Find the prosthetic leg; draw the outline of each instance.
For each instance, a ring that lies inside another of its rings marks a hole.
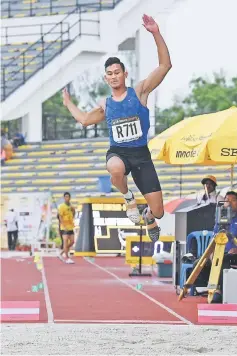
[[[221,230],[221,231],[217,233],[205,251],[200,260],[189,277],[185,284],[183,289],[179,296],[179,302],[183,299],[187,293],[189,288],[193,285],[206,263],[206,262],[210,257],[213,252],[214,252],[211,269],[208,285],[208,303],[210,304],[213,298],[213,296],[218,287],[219,278],[225,250],[225,246],[228,241],[228,238],[225,230]]]

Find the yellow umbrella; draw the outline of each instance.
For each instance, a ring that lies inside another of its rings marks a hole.
[[[185,119],[170,127],[149,141],[149,148],[154,159],[161,159],[162,161],[163,155],[163,150],[168,139],[172,137],[176,133],[185,126],[187,122],[187,118],[186,117]],[[191,117],[192,118],[188,118],[190,120],[194,119]]]
[[[165,131],[150,141],[149,146],[153,158],[165,161],[166,163],[179,165],[190,164],[212,165],[213,164],[235,164],[237,160],[237,107],[232,107],[226,110],[215,113],[196,116],[183,120]]]

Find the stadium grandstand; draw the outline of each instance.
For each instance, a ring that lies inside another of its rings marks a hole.
[[[89,12],[100,11],[104,10],[113,9],[121,0],[61,0],[7,0],[3,0],[1,3],[1,15],[3,19],[10,18],[17,18],[37,16],[43,16],[62,15],[67,14],[74,11],[79,6],[82,12]]]

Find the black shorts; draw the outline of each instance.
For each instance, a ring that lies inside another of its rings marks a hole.
[[[74,235],[74,231],[72,230],[61,230],[62,236],[67,236],[65,235],[69,236]]]
[[[123,147],[111,146],[106,155],[106,164],[111,157],[116,156],[120,158],[123,162],[125,166],[125,175],[127,175],[131,172],[134,182],[141,193],[144,195],[152,192],[161,191],[161,186],[153,163],[151,159],[151,155],[149,150],[147,146],[137,147]]]

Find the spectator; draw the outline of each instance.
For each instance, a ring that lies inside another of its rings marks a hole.
[[[6,136],[5,130],[3,129],[1,129],[1,149],[3,149],[8,143],[9,142]]]
[[[217,182],[216,177],[212,176],[213,175],[209,175],[205,177],[204,177],[201,182],[203,184],[204,192],[201,192],[203,193],[197,195],[197,204],[199,205],[205,203],[209,203],[215,204],[219,202],[220,201],[224,201],[224,198],[216,192]]]
[[[8,247],[10,251],[15,249],[18,237],[18,218],[17,213],[13,210],[15,209],[10,209],[6,215],[5,220],[5,224],[7,228],[8,242]]]
[[[6,156],[4,149],[1,148],[1,166],[3,166],[5,164]]]
[[[13,140],[13,144],[15,148],[16,146],[16,148],[20,146],[25,144],[25,140],[24,135],[18,132],[17,132],[14,137]]]
[[[4,150],[4,154],[3,155],[5,156],[5,160],[7,160],[11,158],[13,153],[13,150],[11,142],[7,139],[4,129],[1,129],[1,162],[2,160],[2,150]]]

